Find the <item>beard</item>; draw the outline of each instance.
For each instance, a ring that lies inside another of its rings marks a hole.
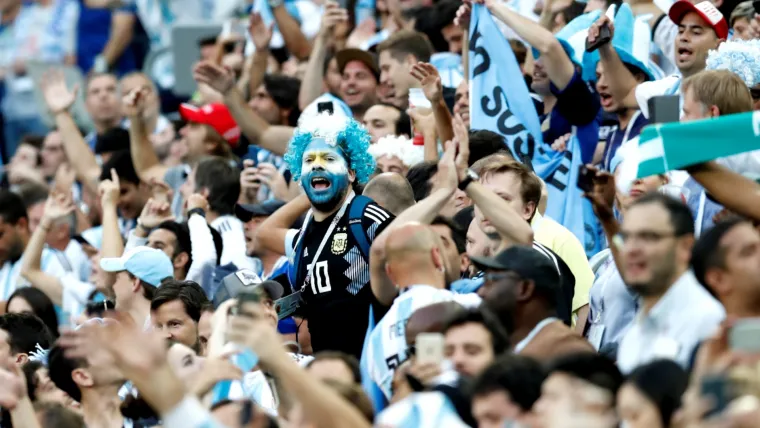
[[[350,187],[350,183],[347,175],[336,175],[328,173],[318,172],[313,172],[302,178],[302,186],[314,210],[326,213],[333,211],[344,199]],[[330,184],[329,188],[323,191],[317,191],[311,185],[311,180],[316,177],[323,178],[328,180]]]

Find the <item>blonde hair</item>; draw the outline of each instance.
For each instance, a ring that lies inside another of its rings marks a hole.
[[[504,154],[494,154],[481,159],[472,165],[472,169],[483,179],[496,174],[507,173],[513,173],[520,181],[520,195],[525,203],[533,202],[537,210],[541,198],[542,190],[541,180],[523,164]]]
[[[682,84],[682,91],[684,95],[691,89],[695,100],[703,105],[706,110],[711,106],[717,106],[721,116],[752,111],[753,103],[749,89],[739,76],[727,70],[704,70],[684,80]]]

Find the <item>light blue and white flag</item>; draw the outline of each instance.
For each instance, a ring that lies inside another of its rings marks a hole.
[[[502,36],[487,9],[482,5],[474,4],[472,13],[469,44],[471,129],[488,129],[504,136],[506,144],[518,160],[529,159],[537,175],[545,181],[548,192],[548,203],[546,215],[572,231],[585,245],[587,255],[594,255],[604,245],[599,238],[597,222],[590,205],[576,184],[579,166],[582,161],[579,141],[576,135],[569,141],[565,152],[554,152],[549,145],[543,142],[539,118],[515,57],[506,39]]]

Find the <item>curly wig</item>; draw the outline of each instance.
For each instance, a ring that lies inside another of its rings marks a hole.
[[[354,119],[337,116],[326,113],[322,113],[312,116],[303,116],[299,122],[284,158],[295,181],[300,180],[302,160],[306,148],[313,139],[322,138],[331,146],[337,146],[345,156],[350,170],[355,171],[357,183],[364,184],[369,180],[375,169],[376,165],[374,158],[368,152],[370,145],[371,137],[365,128]]]

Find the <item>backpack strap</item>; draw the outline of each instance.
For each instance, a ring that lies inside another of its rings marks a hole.
[[[349,212],[349,228],[365,261],[369,262],[370,245],[371,245],[365,231],[362,226],[362,220],[364,211],[369,204],[373,202],[370,198],[363,195],[357,195],[352,202]]]

